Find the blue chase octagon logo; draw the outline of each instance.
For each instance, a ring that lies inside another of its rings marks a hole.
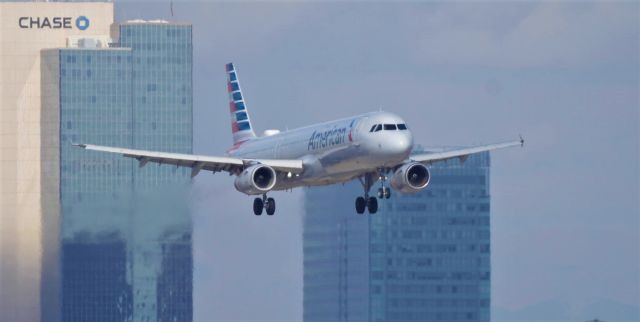
[[[83,16],[80,16],[76,19],[75,23],[76,27],[80,30],[85,30],[89,27],[90,23],[89,19],[87,17]]]

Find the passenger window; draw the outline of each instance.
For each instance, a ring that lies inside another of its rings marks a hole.
[[[370,130],[369,132],[373,132],[377,126],[377,124],[375,125],[373,125]]]
[[[399,130],[407,130],[406,124],[398,124],[397,126]]]
[[[397,129],[395,124],[384,124],[384,130],[395,130]]]
[[[376,127],[377,128],[373,131],[375,132],[380,131],[382,129],[382,125],[381,124],[377,124]]]

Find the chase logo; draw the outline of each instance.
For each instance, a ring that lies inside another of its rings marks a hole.
[[[18,24],[20,28],[25,29],[72,29],[73,26],[71,17],[32,17],[27,16],[18,18]],[[90,22],[88,18],[84,16],[80,16],[76,18],[75,23],[76,28],[82,31],[87,29],[90,26]]]
[[[79,30],[85,30],[89,27],[90,23],[89,19],[84,16],[79,16],[76,20],[75,24],[76,26]]]

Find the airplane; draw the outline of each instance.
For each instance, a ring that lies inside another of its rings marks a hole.
[[[504,148],[525,145],[522,137],[514,141],[434,152],[411,154],[413,147],[413,136],[406,122],[398,115],[388,112],[373,112],[281,132],[277,130],[266,130],[263,136],[256,136],[233,62],[226,65],[227,87],[229,95],[233,146],[226,151],[226,156],[214,156],[182,154],[83,144],[73,144],[84,149],[114,153],[138,160],[141,167],[149,162],[191,168],[191,178],[195,177],[202,170],[216,172],[224,171],[236,176],[234,185],[238,191],[248,195],[262,196],[254,198],[253,209],[255,215],[261,215],[264,209],[268,215],[274,215],[276,208],[275,200],[267,195],[270,191],[290,190],[297,187],[327,185],[347,182],[356,179],[360,181],[364,194],[355,199],[356,214],[362,214],[367,210],[371,215],[378,211],[378,199],[370,194],[372,186],[380,181],[377,197],[381,199],[390,198],[391,192],[388,185],[400,193],[413,193],[426,189],[430,182],[431,176],[428,166],[432,163],[456,158],[463,162],[472,154]]]

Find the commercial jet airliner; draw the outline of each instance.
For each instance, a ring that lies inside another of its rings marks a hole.
[[[457,158],[464,162],[471,154],[503,148],[524,145],[523,138],[515,141],[436,152],[411,154],[413,147],[413,136],[406,122],[396,114],[385,112],[374,112],[286,131],[268,130],[260,137],[256,136],[240,86],[234,65],[230,62],[226,67],[233,145],[223,157],[171,153],[82,144],[75,144],[86,149],[120,154],[138,160],[141,167],[150,162],[192,168],[192,178],[202,170],[216,172],[225,171],[235,176],[235,188],[244,194],[262,196],[254,199],[253,210],[255,215],[261,215],[264,210],[269,216],[274,214],[276,206],[275,200],[266,194],[271,191],[286,190],[302,186],[314,186],[341,183],[356,179],[363,185],[363,195],[356,198],[355,203],[356,213],[361,214],[367,210],[371,214],[377,213],[378,199],[370,194],[371,188],[380,180],[377,198],[389,198],[391,193],[387,183],[397,191],[403,193],[415,193],[427,187],[431,177],[428,166],[432,163]]]

